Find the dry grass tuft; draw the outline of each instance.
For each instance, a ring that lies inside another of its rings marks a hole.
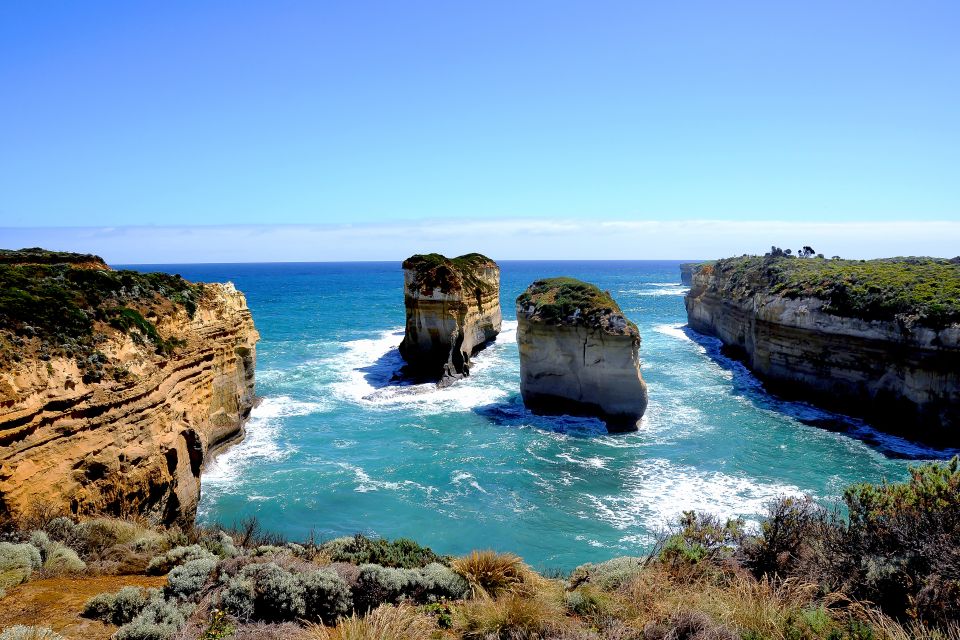
[[[453,561],[452,568],[466,578],[470,585],[472,593],[476,597],[495,597],[506,592],[522,589],[524,583],[530,581],[534,574],[526,566],[518,556],[508,553],[497,553],[491,550],[475,551]]]
[[[362,618],[354,614],[349,618],[341,618],[336,627],[331,628],[317,625],[311,627],[310,631],[314,640],[420,640],[430,637],[437,627],[433,617],[422,614],[413,606],[402,604],[397,606],[389,605],[382,605]]]
[[[561,606],[546,594],[529,597],[515,593],[507,593],[498,599],[480,598],[465,602],[454,611],[454,628],[465,638],[497,638],[513,640],[523,640],[541,637],[548,633],[560,632],[567,626]]]

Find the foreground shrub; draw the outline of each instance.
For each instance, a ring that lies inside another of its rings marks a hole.
[[[383,605],[373,610],[364,617],[353,616],[342,619],[335,628],[317,627],[312,628],[312,636],[317,640],[421,640],[430,636],[437,629],[433,618],[419,613],[414,607],[407,605]]]
[[[191,561],[203,559],[208,560],[214,559],[215,555],[206,549],[198,545],[191,545],[189,546],[179,546],[169,550],[151,559],[147,566],[147,573],[151,575],[162,575],[168,573],[175,567]]]
[[[130,622],[141,613],[150,601],[163,599],[158,590],[146,590],[141,588],[129,586],[121,589],[115,593],[103,593],[93,597],[86,602],[82,616],[99,620],[120,626]]]
[[[695,564],[705,560],[716,563],[732,557],[736,549],[744,540],[744,521],[740,518],[723,521],[711,515],[689,511],[682,513],[679,523],[681,529],[666,540],[659,554],[660,560],[672,564]]]
[[[645,558],[626,556],[622,556],[598,564],[590,563],[579,566],[572,572],[569,581],[572,588],[580,584],[588,582],[606,591],[612,591],[617,589],[639,573],[643,568],[646,562]]]
[[[186,562],[170,571],[168,578],[168,585],[167,589],[170,594],[178,598],[185,599],[189,598],[201,590],[217,563],[215,559],[209,558],[201,558]]]
[[[353,606],[353,601],[350,588],[344,580],[332,570],[321,569],[301,574],[297,576],[304,588],[305,617],[328,624],[332,624],[340,617],[350,613]]]
[[[424,547],[409,539],[399,538],[392,541],[384,539],[374,539],[358,534],[352,537],[343,537],[326,542],[319,547],[319,551],[330,558],[332,562],[346,562],[357,565],[376,564],[386,567],[401,568],[420,568],[432,563],[445,563],[446,559],[436,554],[429,547]]]
[[[83,555],[97,554],[112,546],[129,543],[133,541],[145,532],[144,527],[128,521],[110,518],[94,518],[75,525],[63,542]]]
[[[0,632],[0,640],[64,640],[64,638],[50,629],[45,627],[40,627],[19,625],[15,625]]]
[[[666,622],[648,624],[643,631],[643,640],[676,640],[682,638],[701,640],[740,640],[741,636],[729,629],[716,623],[703,613],[692,611],[684,611],[673,614]],[[804,636],[797,636],[798,640]]]
[[[122,627],[112,636],[112,640],[170,640],[185,624],[187,619],[193,611],[193,605],[188,603],[178,603],[157,598],[150,600],[140,613],[130,622]]]
[[[0,542],[0,589],[5,589],[22,583],[28,580],[32,572],[41,568],[42,562],[40,550],[28,543],[16,544],[5,542]]]
[[[228,611],[242,620],[282,621],[293,620],[306,615],[306,586],[296,575],[272,562],[259,564],[250,564],[245,566],[234,576],[229,579],[226,587],[221,593],[221,605]]]
[[[42,567],[45,573],[52,575],[58,575],[74,573],[80,573],[86,569],[86,563],[80,559],[74,550],[59,543],[50,543],[46,552],[46,558]]]
[[[74,521],[67,517],[61,516],[48,521],[43,525],[42,529],[51,539],[62,542],[65,542],[73,536],[77,525]]]
[[[467,580],[472,591],[477,596],[495,596],[515,588],[523,583],[528,571],[520,558],[513,554],[506,553],[500,554],[488,549],[488,551],[474,551],[468,555],[453,561],[453,569],[460,574]]]

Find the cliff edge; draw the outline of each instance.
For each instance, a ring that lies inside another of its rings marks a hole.
[[[595,416],[604,420],[611,431],[634,431],[647,406],[647,390],[639,369],[639,329],[627,319],[610,295],[591,284],[570,278],[553,278],[535,281],[516,301],[518,324],[517,338],[521,364],[521,393],[526,406],[536,413]]]
[[[414,375],[439,379],[441,386],[469,375],[471,357],[497,336],[501,328],[502,318],[499,296],[500,270],[494,261],[480,254],[473,253],[451,259],[439,254],[414,255],[403,262],[406,321],[404,338],[400,346],[400,352]]]
[[[244,296],[230,284],[194,284],[174,275],[110,270],[99,257],[32,250],[0,251],[0,515],[19,517],[36,502],[65,506],[71,513],[141,514],[161,523],[192,521],[199,497],[201,468],[214,447],[242,434],[242,424],[253,405],[256,332]]]
[[[957,430],[960,425],[960,259],[900,258],[865,261],[792,257],[768,254],[762,257],[729,258],[703,267],[693,273],[693,285],[685,300],[689,325],[694,331],[717,337],[773,390],[786,396],[810,400],[839,412],[864,417],[881,428],[931,442],[955,446],[960,443]]]

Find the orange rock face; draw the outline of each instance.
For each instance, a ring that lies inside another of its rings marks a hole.
[[[259,337],[243,295],[230,284],[206,285],[192,319],[183,308],[171,304],[166,314],[155,319],[158,332],[182,341],[172,353],[163,354],[123,332],[111,331],[99,349],[112,368],[124,371],[125,375],[86,384],[75,360],[59,356],[45,361],[28,356],[0,371],[0,516],[19,517],[36,502],[65,508],[72,513],[141,514],[163,523],[192,521],[200,495],[200,472],[212,449],[242,435],[242,426],[254,403],[255,346]]]

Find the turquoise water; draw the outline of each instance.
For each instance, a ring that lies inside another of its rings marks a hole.
[[[255,513],[266,528],[302,539],[312,530],[320,539],[361,532],[388,537],[407,536],[452,555],[483,547],[517,552],[535,567],[569,569],[581,563],[641,552],[685,508],[755,518],[768,500],[780,494],[810,494],[823,501],[836,499],[849,482],[904,478],[909,460],[949,455],[875,432],[863,423],[769,396],[744,367],[721,356],[717,341],[687,331],[677,262],[502,262],[503,331],[495,343],[476,357],[472,377],[443,390],[427,385],[399,386],[390,380],[403,363],[397,352],[404,319],[402,276],[398,263],[137,266],[176,272],[196,281],[232,281],[245,292],[262,339],[258,347],[257,391],[262,400],[248,423],[246,439],[217,458],[203,473],[200,520],[230,522]],[[519,372],[513,299],[534,279],[554,275],[576,276],[609,289],[642,333],[641,368],[649,387],[650,404],[638,433],[610,435],[594,420],[532,416],[518,398]]]

